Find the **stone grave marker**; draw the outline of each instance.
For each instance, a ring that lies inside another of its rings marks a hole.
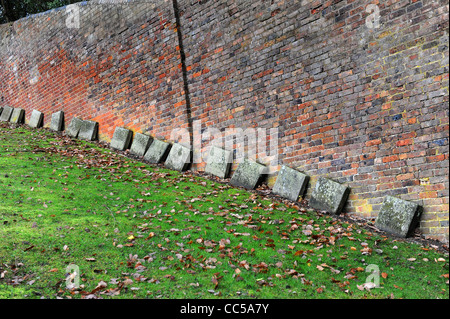
[[[33,128],[39,128],[43,126],[43,123],[44,115],[42,112],[35,110],[33,110],[29,121],[28,125]]]
[[[25,110],[20,108],[14,108],[10,119],[10,122],[16,124],[23,124],[25,120]]]
[[[71,136],[69,137],[77,138],[82,124],[83,124],[83,120],[80,119],[76,117],[73,117],[66,131],[67,135]]]
[[[421,216],[423,210],[421,206],[415,203],[407,201],[391,196],[387,196],[384,200],[375,222],[375,226],[384,231],[400,237],[407,237],[412,234]]]
[[[243,163],[240,163],[237,169],[234,173],[230,181],[230,184],[237,187],[243,187],[247,189],[254,189],[258,184],[261,180],[267,168],[263,165],[248,159],[244,159]]]
[[[8,106],[4,106],[0,117],[0,121],[5,122],[9,122],[14,109]]]
[[[116,127],[113,137],[110,144],[111,148],[122,151],[124,151],[129,148],[133,136],[133,132],[131,130],[124,128],[120,127]]]
[[[54,131],[62,131],[64,128],[64,113],[63,111],[59,111],[57,112],[52,114],[51,122],[50,125],[50,129]]]
[[[169,168],[174,170],[183,171],[187,170],[191,162],[191,152],[190,148],[184,146],[176,142],[172,147],[165,162],[165,166]]]
[[[350,190],[347,186],[341,184],[324,177],[320,177],[316,183],[310,199],[309,204],[312,208],[319,210],[326,211],[333,214],[339,214],[342,210],[348,198]]]
[[[140,157],[143,157],[147,151],[149,147],[152,142],[152,138],[150,136],[140,133],[136,133],[134,138],[130,149],[130,153]]]
[[[305,191],[309,181],[309,176],[302,173],[296,170],[286,166],[282,166],[279,172],[274,186],[272,190],[273,193],[288,199],[292,201],[297,201],[299,197],[303,195]]]
[[[205,170],[205,173],[213,175],[223,179],[228,177],[231,167],[233,159],[233,152],[228,150],[222,149],[215,146],[211,146]]]
[[[78,135],[78,138],[83,140],[92,141],[97,140],[98,136],[98,122],[88,120],[84,120],[81,125]]]
[[[152,143],[149,147],[147,151],[144,156],[144,159],[149,162],[153,164],[157,164],[163,162],[166,158],[170,150],[171,145],[169,143],[154,139]]]

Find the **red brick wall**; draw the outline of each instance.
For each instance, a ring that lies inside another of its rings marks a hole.
[[[24,108],[29,119],[33,107],[45,113],[45,124],[49,125],[51,113],[60,110],[65,111],[67,124],[74,115],[99,121],[101,139],[109,140],[112,136],[116,126],[125,126],[137,131],[148,132],[161,138],[169,138],[172,127],[187,126],[185,117],[183,81],[174,14],[172,3],[162,1],[161,6],[143,2],[136,4],[93,4],[80,6],[80,29],[66,28],[67,15],[65,9],[33,16],[1,27],[3,42],[0,55],[0,86],[2,103]],[[32,79],[37,74],[38,78],[35,84]]]
[[[278,161],[269,165],[276,169],[285,164],[303,171],[312,177],[312,185],[319,176],[325,176],[351,186],[351,196],[345,211],[367,217],[375,217],[385,196],[392,195],[421,204],[425,209],[419,229],[428,237],[448,241],[449,184],[448,41],[448,2],[441,0],[365,1],[261,0],[256,1],[236,0],[162,0],[155,5],[146,2],[103,5],[93,2],[80,7],[80,29],[68,29],[65,24],[66,14],[64,9],[26,18],[12,24],[0,26],[0,103],[26,109],[28,118],[33,107],[46,113],[45,125],[53,111],[64,110],[68,120],[75,115],[96,120],[100,123],[101,139],[109,140],[116,126],[123,126],[169,140],[173,128],[188,128],[189,120],[201,123],[202,128],[261,128],[278,130]],[[368,4],[376,4],[379,11],[379,28],[372,28],[374,12],[368,9]],[[203,170],[204,163],[198,163],[193,169]],[[177,16],[181,26],[176,28]]]

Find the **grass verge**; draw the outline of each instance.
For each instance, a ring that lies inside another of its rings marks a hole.
[[[188,173],[184,174],[133,160],[95,144],[66,138],[44,129],[34,130],[24,126],[14,128],[0,123],[0,298],[267,298],[285,299],[294,298],[448,298],[448,253],[418,243],[390,238],[325,214],[320,214],[304,208]],[[79,269],[79,288],[69,289],[78,277],[73,275],[73,269]]]

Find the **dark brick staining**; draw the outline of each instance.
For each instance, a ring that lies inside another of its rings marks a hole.
[[[203,128],[253,127],[278,129],[279,165],[284,164],[299,169],[312,177],[312,182],[323,176],[346,184],[352,189],[345,212],[375,218],[385,195],[393,195],[423,205],[424,210],[419,229],[428,237],[448,241],[449,173],[448,52],[448,2],[435,0],[378,2],[381,27],[371,30],[366,24],[368,1],[355,0],[318,2],[314,1],[178,0],[174,1],[123,3],[103,5],[89,2],[80,7],[80,29],[67,29],[65,10],[58,10],[30,17],[0,27],[0,105],[25,108],[28,120],[33,108],[44,112],[47,126],[53,112],[64,110],[67,123],[75,116],[98,121],[100,139],[110,140],[117,125],[167,140],[173,128],[191,129],[192,121],[201,121]],[[192,166],[197,170],[204,170],[205,162]],[[310,196],[310,186],[306,198]]]

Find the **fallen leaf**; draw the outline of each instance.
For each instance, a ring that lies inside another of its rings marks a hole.
[[[384,272],[381,273],[382,278],[386,279],[388,276],[388,274]]]
[[[362,285],[357,285],[357,288],[362,291],[363,290],[371,291],[369,290],[372,289],[376,287],[377,286],[373,283],[371,282],[367,282]]]
[[[364,285],[365,289],[368,290],[375,288],[376,288],[376,285],[372,282],[366,282]]]
[[[126,286],[133,284],[133,280],[132,280],[128,278],[127,279],[123,281],[123,285]]]
[[[218,287],[219,283],[216,276],[213,276],[211,280],[211,281],[214,285],[214,289],[216,289]]]
[[[99,288],[105,288],[107,287],[107,283],[103,281],[100,281],[96,288],[96,289]]]

